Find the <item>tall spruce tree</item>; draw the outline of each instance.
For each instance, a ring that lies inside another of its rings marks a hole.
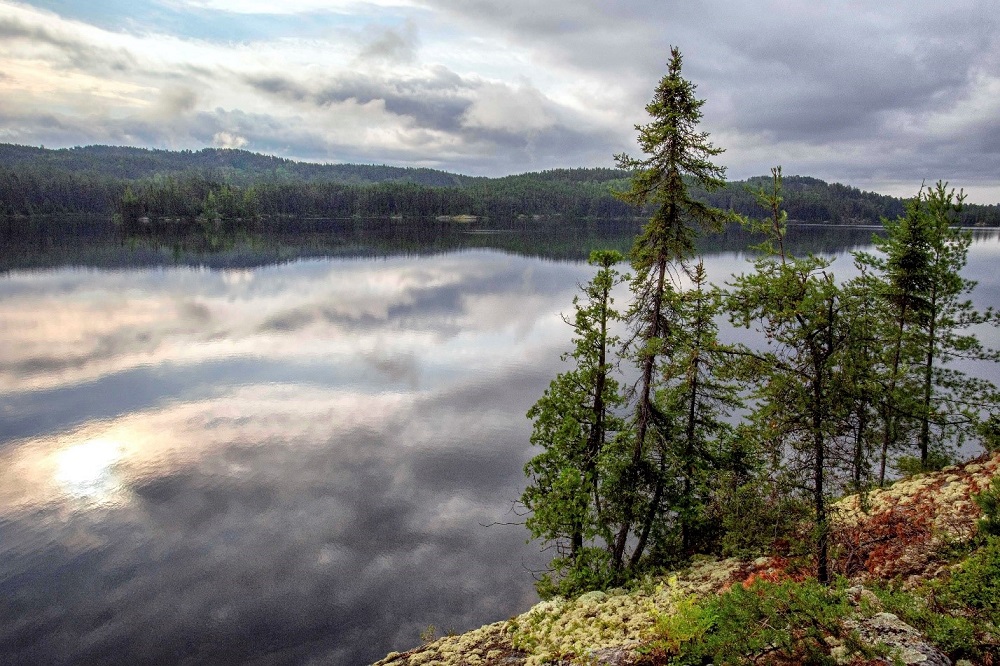
[[[521,502],[531,513],[525,522],[532,536],[554,546],[557,553],[550,566],[550,572],[540,578],[538,588],[541,595],[566,594],[604,586],[610,581],[611,569],[609,565],[613,531],[611,525],[616,482],[609,480],[621,466],[618,461],[622,456],[619,450],[608,450],[609,443],[622,429],[623,423],[614,411],[623,404],[610,352],[619,343],[609,328],[620,317],[613,307],[612,290],[625,279],[614,267],[625,258],[617,251],[595,251],[589,262],[599,268],[594,278],[583,288],[583,299],[574,298],[574,349],[563,358],[573,362],[573,368],[557,376],[527,415],[535,422],[530,442],[545,449],[524,466],[531,483],[522,494]]]
[[[631,261],[636,274],[632,282],[634,302],[627,316],[635,333],[634,354],[641,375],[637,386],[632,454],[623,482],[628,491],[622,498],[622,511],[612,554],[614,568],[636,567],[645,550],[651,530],[662,513],[662,502],[668,481],[666,462],[661,453],[666,447],[671,428],[655,403],[658,368],[663,358],[670,358],[669,337],[676,313],[671,311],[674,265],[691,257],[697,228],[718,229],[726,218],[726,214],[691,197],[685,178],[690,177],[708,192],[724,186],[725,169],[710,160],[724,151],[708,141],[708,134],[697,130],[704,102],[695,96],[695,85],[681,76],[682,58],[679,50],[673,47],[667,73],[660,81],[646,110],[653,120],[646,125],[636,125],[638,142],[646,157],[634,158],[625,154],[615,155],[619,167],[633,172],[629,189],[617,196],[631,205],[653,208],[652,214],[632,248]],[[625,551],[632,537],[635,545],[626,563]]]

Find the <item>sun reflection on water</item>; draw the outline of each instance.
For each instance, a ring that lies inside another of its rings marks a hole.
[[[110,501],[115,492],[121,485],[115,473],[116,466],[123,456],[123,445],[110,439],[97,438],[88,440],[68,447],[56,453],[56,462],[55,479],[68,495],[93,501]]]

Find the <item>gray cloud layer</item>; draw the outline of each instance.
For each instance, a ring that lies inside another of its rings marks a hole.
[[[803,173],[865,185],[917,184],[940,177],[1000,194],[1000,128],[1000,41],[994,2],[971,0],[955,4],[892,2],[863,7],[844,3],[701,3],[642,0],[622,6],[601,2],[496,3],[490,0],[422,0],[415,8],[385,7],[363,19],[306,3],[316,28],[302,44],[276,20],[274,41],[261,41],[260,16],[174,4],[176,14],[158,24],[144,12],[151,47],[164,38],[157,30],[170,30],[193,54],[172,62],[153,59],[134,42],[102,43],[101,30],[0,2],[0,33],[10,40],[0,57],[17,60],[41,48],[54,65],[143,87],[133,108],[106,106],[90,112],[45,103],[23,91],[0,105],[4,140],[56,145],[107,142],[194,148],[226,136],[250,149],[313,160],[385,162],[435,166],[465,173],[499,174],[560,166],[611,164],[611,154],[634,147],[633,123],[644,121],[642,109],[663,69],[670,44],[683,48],[686,72],[706,99],[705,126],[727,152],[722,159],[735,178],[758,174],[781,162],[789,173]],[[248,48],[242,60],[227,55],[229,41],[205,39],[214,26],[231,40],[245,26]],[[184,37],[182,18],[199,20],[198,40]],[[258,43],[273,57],[253,58]],[[17,82],[7,77],[3,86],[17,93]]]

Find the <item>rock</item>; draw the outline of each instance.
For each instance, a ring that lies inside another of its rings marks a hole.
[[[928,666],[952,666],[950,659],[943,653],[927,641],[916,629],[902,621],[894,614],[882,612],[868,618],[862,618],[845,622],[846,626],[857,631],[862,640],[871,645],[885,645],[898,651],[903,664],[920,664]]]
[[[637,646],[639,642],[631,642],[624,645],[590,651],[587,655],[585,663],[589,665],[598,666],[629,666],[634,663],[634,650]]]
[[[880,611],[883,607],[880,599],[871,591],[860,585],[856,585],[847,589],[848,598],[851,604],[856,607],[860,607],[863,601],[869,608]]]

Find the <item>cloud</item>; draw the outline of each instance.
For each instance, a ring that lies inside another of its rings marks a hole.
[[[237,149],[244,148],[249,142],[245,137],[225,131],[215,133],[213,137],[213,145],[220,148]]]
[[[386,29],[368,42],[361,51],[359,59],[363,61],[379,61],[387,63],[407,63],[415,61],[419,42],[416,26],[412,21],[407,21],[402,29]]]
[[[265,0],[173,0],[178,4],[187,6],[237,14],[261,14],[265,15],[327,13],[368,13],[377,8],[390,8],[411,7],[416,3],[405,0],[285,0],[279,4]]]
[[[529,85],[523,85],[512,90],[509,86],[500,84],[488,84],[481,87],[476,99],[465,112],[463,116],[463,124],[467,127],[499,130],[515,133],[526,132],[531,133],[550,128],[555,124],[555,118],[548,108],[551,104],[540,91]]]
[[[597,0],[510,5],[484,0],[429,0],[331,3],[308,0],[285,3],[174,0],[163,7],[174,13],[145,31],[139,22],[112,31],[23,5],[0,3],[0,30],[4,34],[0,113],[6,140],[58,146],[106,142],[189,148],[208,146],[221,131],[244,138],[253,149],[299,159],[434,166],[464,173],[494,175],[562,166],[611,166],[611,154],[635,149],[633,124],[645,121],[643,108],[664,70],[670,44],[685,53],[685,72],[706,100],[703,126],[727,152],[721,159],[736,179],[762,173],[778,162],[788,170],[870,188],[877,183],[944,176],[983,188],[995,185],[1000,166],[994,92],[1000,80],[1000,41],[988,0],[965,0],[957,6],[896,1],[869,7],[791,3],[713,5],[641,1],[613,7]],[[198,91],[193,102],[171,106],[171,94],[183,88]],[[148,11],[133,20],[153,21]],[[184,27],[195,16],[199,29]]]
[[[0,6],[0,36],[6,43],[7,48],[0,50],[9,52],[12,46],[19,46],[44,58],[46,47],[56,54],[56,61],[64,67],[80,67],[108,72],[120,72],[130,70],[136,66],[136,58],[124,48],[96,44],[90,39],[97,31],[79,25],[69,26],[58,21],[45,21],[45,17],[15,6]],[[52,28],[45,24],[50,22],[56,24]]]
[[[196,109],[198,101],[198,94],[194,89],[184,86],[170,86],[161,90],[155,113],[162,119],[171,119],[188,113]]]

